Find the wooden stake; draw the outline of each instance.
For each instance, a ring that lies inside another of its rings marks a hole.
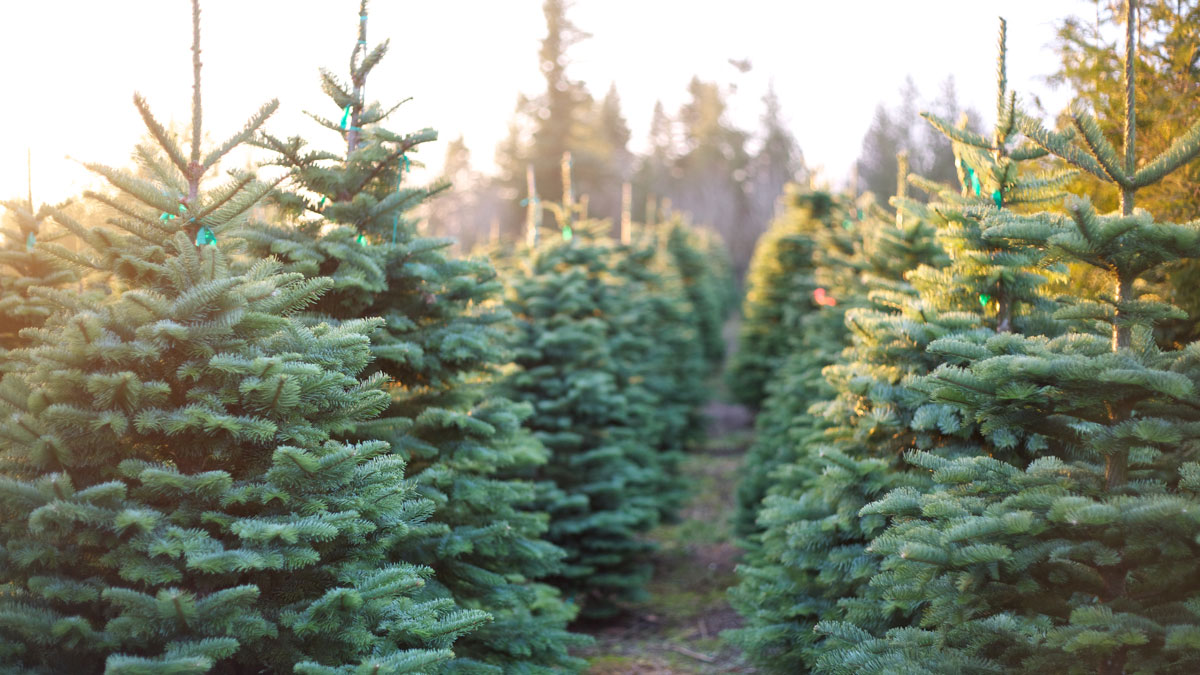
[[[632,186],[630,182],[626,181],[622,187],[621,234],[621,243],[626,244],[631,243],[632,233],[632,217],[631,213],[632,201]]]

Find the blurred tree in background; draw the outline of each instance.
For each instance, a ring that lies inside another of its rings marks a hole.
[[[1138,144],[1150,156],[1160,154],[1189,126],[1200,83],[1200,3],[1196,0],[1146,0],[1138,5],[1138,51],[1135,69],[1141,83],[1135,95],[1139,113],[1136,119]],[[1107,138],[1119,138],[1123,95],[1120,78],[1112,76],[1121,69],[1118,39],[1125,29],[1120,3],[1106,0],[1092,0],[1096,6],[1094,25],[1071,17],[1059,25],[1056,47],[1060,58],[1059,68],[1049,79],[1052,84],[1063,85],[1076,92],[1076,99],[1095,112]],[[1184,259],[1165,266],[1146,280],[1167,290],[1171,301],[1187,313],[1188,318],[1163,320],[1157,327],[1159,343],[1180,345],[1200,338],[1196,317],[1200,314],[1200,262]],[[1200,163],[1194,161],[1139,192],[1139,204],[1167,221],[1184,222],[1200,218]],[[1117,207],[1118,189],[1082,172],[1071,191],[1088,196],[1102,212]],[[1081,284],[1096,284],[1095,274],[1081,269],[1076,277]]]
[[[856,165],[857,175],[855,190],[873,192],[882,201],[896,194],[897,156],[903,152],[908,154],[910,166],[913,171],[938,183],[956,185],[957,179],[953,153],[949,142],[920,119],[919,110],[927,110],[941,118],[955,122],[965,113],[968,119],[968,129],[979,132],[980,115],[972,109],[963,109],[958,101],[953,77],[945,79],[939,97],[932,101],[923,101],[914,81],[909,76],[901,89],[899,106],[889,108],[881,102],[877,107],[871,124],[864,136],[861,153]]]
[[[737,87],[694,77],[687,86],[688,99],[673,115],[659,102],[654,107],[646,153],[637,155],[628,148],[632,136],[614,83],[600,100],[593,97],[585,83],[569,77],[570,48],[590,36],[569,20],[570,1],[546,0],[543,7],[548,29],[539,52],[540,69],[545,78],[546,90],[535,96],[521,96],[507,136],[496,148],[497,175],[492,178],[471,171],[466,144],[454,142],[447,150],[445,177],[455,186],[430,205],[429,234],[457,237],[464,251],[497,237],[512,241],[520,237],[524,216],[519,201],[528,197],[527,169],[532,166],[537,197],[546,202],[563,201],[560,165],[564,151],[572,152],[575,200],[586,200],[588,216],[619,222],[623,211],[623,183],[631,183],[631,218],[651,224],[664,222],[675,209],[717,231],[729,246],[735,275],[744,275],[754,244],[774,215],[785,184],[807,175],[798,143],[788,130],[785,116],[772,86],[764,98],[761,129],[754,133],[737,127],[729,118],[730,97]],[[752,68],[747,62],[732,62],[742,74]]]

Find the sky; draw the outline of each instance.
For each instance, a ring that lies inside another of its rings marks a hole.
[[[1009,83],[1024,101],[1037,97],[1051,114],[1070,100],[1070,92],[1051,90],[1045,81],[1058,62],[1050,46],[1056,26],[1069,15],[1094,19],[1094,6],[1085,0],[992,1],[934,0],[819,0],[576,0],[569,17],[592,37],[571,49],[568,73],[599,97],[615,82],[633,135],[632,149],[642,149],[655,100],[672,113],[685,101],[687,82],[695,75],[730,89],[731,120],[745,129],[756,129],[767,85],[772,82],[807,162],[836,185],[845,181],[878,103],[896,103],[905,76],[911,76],[924,97],[934,99],[947,76],[954,76],[960,102],[990,116],[994,109],[997,18],[1002,12],[1008,22]],[[6,105],[0,111],[0,199],[26,196],[26,150],[31,152],[34,202],[55,202],[78,193],[95,181],[79,162],[125,165],[144,128],[131,102],[135,90],[145,96],[160,121],[187,124],[191,93],[189,0],[45,0],[18,2],[0,1],[0,20],[7,28],[0,47]],[[420,159],[432,174],[440,167],[447,141],[463,135],[477,169],[492,170],[495,144],[505,136],[519,93],[536,94],[544,87],[536,56],[545,29],[540,0],[374,0],[370,7],[368,43],[391,39],[391,52],[368,82],[368,97],[388,103],[410,98],[388,125],[395,131],[436,128],[440,141],[422,146]],[[345,74],[357,27],[357,0],[202,0],[204,133],[215,143],[234,133],[261,104],[276,97],[282,106],[266,128],[280,137],[296,134],[335,145],[337,140],[302,114],[306,110],[336,118],[339,113],[319,90],[318,68]],[[743,75],[728,60],[749,59],[753,68]]]

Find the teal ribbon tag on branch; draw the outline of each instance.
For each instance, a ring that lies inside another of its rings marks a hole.
[[[36,244],[36,237],[34,233],[30,232],[27,236],[25,244],[27,251],[32,251]]]
[[[176,216],[165,212],[160,216],[160,220],[175,220]],[[180,204],[179,209],[181,215],[186,213],[187,209],[184,204]]]
[[[359,234],[356,239],[356,241],[359,245],[364,246],[370,245],[369,244],[364,234]]]
[[[207,226],[201,226],[197,233],[195,240],[196,247],[207,245],[216,245],[217,239],[214,232]]]
[[[341,127],[344,131],[347,127],[350,116],[351,106],[346,106],[344,109],[344,113],[341,122]]]
[[[572,229],[568,224],[562,228],[562,237],[564,241],[571,241],[573,237],[573,233]]]
[[[981,194],[981,183],[977,175],[973,169],[968,168],[971,183],[971,187],[975,195],[978,196]]]
[[[992,199],[996,206],[999,208],[1003,206],[1003,198],[1001,190],[995,190],[992,194]]]

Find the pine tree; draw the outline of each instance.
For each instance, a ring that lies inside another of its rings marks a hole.
[[[671,259],[671,267],[677,271],[692,310],[691,317],[695,324],[709,370],[717,368],[724,362],[726,347],[723,331],[725,323],[734,306],[734,292],[731,268],[727,252],[716,234],[708,230],[699,230],[688,225],[678,214],[666,224],[665,247]]]
[[[530,403],[536,411],[527,424],[552,452],[550,462],[535,474],[547,483],[546,505],[551,517],[551,539],[568,551],[567,566],[555,581],[592,619],[611,615],[642,596],[650,571],[646,554],[654,546],[639,534],[672,516],[682,494],[675,466],[689,439],[694,439],[704,366],[701,337],[685,284],[659,233],[641,229],[635,237],[626,225],[624,245],[605,236],[612,226],[604,221],[576,220],[581,209],[573,200],[569,154],[562,162],[565,202],[545,204],[531,194],[529,225],[536,228],[539,208],[552,209],[562,229],[530,229],[527,248],[510,254],[506,261],[507,303],[518,319],[512,338],[516,369],[502,382],[499,392]]]
[[[796,341],[777,378],[770,383],[768,400],[756,423],[756,436],[739,489],[739,526],[748,546],[747,560],[739,569],[740,583],[731,593],[734,606],[747,618],[747,627],[729,634],[761,665],[779,673],[810,667],[814,660],[812,627],[816,620],[846,612],[846,603],[876,570],[863,552],[864,540],[882,523],[858,521],[857,511],[872,496],[911,481],[893,470],[887,452],[862,452],[861,445],[896,435],[903,409],[896,397],[906,358],[922,337],[912,324],[921,311],[911,288],[902,281],[905,272],[922,262],[936,263],[942,258],[928,222],[904,212],[896,216],[867,200],[860,221],[845,220],[854,232],[832,230],[819,239],[829,240],[829,234],[848,234],[855,243],[841,256],[819,255],[816,264],[825,297],[838,303],[807,315],[801,325],[803,338]],[[867,612],[884,627],[896,619],[894,608],[873,605]],[[821,242],[816,250],[835,253],[840,247]],[[877,362],[878,369],[863,368],[862,360]],[[848,340],[853,344],[841,359],[837,357]],[[848,398],[858,400],[848,410],[842,403]]]
[[[32,346],[10,354],[17,365],[0,384],[5,416],[0,431],[0,588],[0,668],[10,672],[59,673],[301,672],[423,672],[450,658],[453,640],[488,619],[484,612],[459,610],[450,600],[417,601],[412,594],[430,580],[429,568],[384,559],[390,543],[421,523],[433,506],[403,479],[403,463],[380,441],[340,442],[333,435],[382,411],[388,401],[380,378],[357,379],[370,357],[368,336],[380,323],[374,320],[304,326],[289,317],[330,287],[330,281],[279,273],[277,263],[261,260],[239,275],[230,271],[227,252],[238,244],[226,236],[270,188],[243,172],[210,191],[200,184],[218,160],[257,131],[278,104],[266,104],[233,138],[206,154],[201,153],[199,6],[192,2],[194,87],[190,154],[158,123],[140,96],[134,102],[163,153],[150,182],[104,166],[88,165],[128,199],[91,195],[113,209],[108,228],[87,228],[59,212],[54,218],[84,243],[79,253],[52,244],[45,249],[80,268],[110,275],[113,293],[97,302],[63,290],[36,292],[58,308],[43,328],[27,331]]]
[[[927,348],[947,336],[975,344],[1012,330],[1047,331],[1045,287],[1054,270],[1042,269],[1033,247],[989,236],[980,220],[997,209],[996,194],[1007,209],[1024,208],[1058,194],[1067,177],[1031,170],[1045,151],[1017,145],[1015,99],[1007,91],[1002,23],[998,94],[998,123],[989,139],[973,132],[965,122],[955,127],[931,114],[925,116],[952,139],[963,189],[961,193],[914,175],[907,181],[932,196],[929,205],[906,196],[901,181],[894,220],[877,215],[859,260],[866,303],[846,313],[852,343],[839,362],[824,371],[834,397],[810,410],[827,425],[822,434],[798,438],[795,462],[780,469],[758,519],[764,530],[735,597],[749,615],[749,627],[737,636],[763,664],[773,668],[813,668],[828,648],[812,630],[815,622],[847,621],[868,636],[911,621],[919,605],[884,591],[888,572],[873,552],[888,523],[886,515],[861,509],[893,489],[916,495],[931,487],[928,476],[908,463],[905,453],[914,447],[940,457],[971,455],[986,443],[971,418],[931,399],[919,382],[947,359]],[[782,598],[773,597],[784,582],[790,583]],[[833,655],[821,667],[841,667]]]
[[[819,191],[805,191],[797,188],[787,196],[791,208],[758,241],[746,280],[747,289],[743,305],[743,319],[738,338],[738,349],[731,360],[727,376],[728,385],[735,400],[751,407],[759,407],[765,397],[767,383],[787,351],[790,338],[796,334],[800,318],[817,307],[813,294],[816,288],[812,277],[814,244],[811,233],[829,226],[835,216],[835,203],[832,195]]]
[[[0,228],[0,263],[5,274],[0,275],[0,359],[5,351],[27,345],[27,340],[20,334],[23,329],[41,326],[53,310],[52,304],[32,294],[33,287],[59,288],[79,279],[78,275],[38,249],[36,243],[49,241],[54,235],[46,225],[52,207],[45,205],[35,211],[31,197],[27,202],[14,201],[2,202],[8,214]]]
[[[526,424],[550,451],[550,462],[536,473],[557,489],[546,492],[551,541],[568,551],[567,564],[552,581],[582,608],[584,617],[614,614],[619,601],[639,598],[651,571],[644,557],[653,546],[638,535],[658,523],[660,510],[656,493],[663,480],[656,449],[643,442],[631,421],[629,384],[612,352],[613,316],[624,310],[623,290],[609,279],[612,249],[601,237],[608,223],[575,223],[570,241],[557,240],[549,229],[540,246],[514,261],[505,276],[510,287],[507,303],[517,320],[513,338],[515,371],[499,386],[499,393],[533,405],[535,412]]]
[[[374,365],[391,380],[391,402],[382,417],[354,425],[348,437],[385,439],[408,464],[407,474],[437,509],[427,523],[396,543],[388,558],[425,564],[436,571],[425,593],[432,598],[452,598],[458,605],[490,612],[494,621],[457,642],[450,669],[474,672],[545,672],[576,669],[583,664],[566,653],[583,639],[564,630],[573,613],[550,586],[534,581],[556,570],[564,553],[544,540],[548,517],[535,507],[536,487],[523,477],[546,461],[546,451],[521,425],[531,408],[486,392],[504,355],[499,329],[511,316],[492,304],[501,286],[487,261],[458,259],[446,253],[453,241],[420,237],[407,212],[439,189],[405,186],[409,154],[437,136],[430,130],[401,135],[381,127],[390,111],[362,98],[367,78],[386,53],[388,42],[366,49],[366,2],[360,7],[360,32],[348,85],[324,70],[321,85],[342,113],[342,121],[313,117],[347,141],[345,155],[308,150],[300,137],[284,140],[264,135],[260,143],[275,151],[301,190],[275,195],[286,221],[270,228],[256,225],[242,232],[254,253],[281,255],[288,271],[333,277],[334,289],[312,307],[311,317],[336,323],[381,315],[387,324],[373,338]]]
[[[1195,347],[1163,351],[1152,340],[1153,323],[1179,312],[1144,291],[1143,280],[1165,263],[1200,255],[1198,225],[1164,223],[1135,208],[1136,192],[1200,154],[1200,123],[1195,124],[1165,152],[1137,168],[1134,100],[1135,2],[1125,6],[1123,153],[1119,154],[1090,113],[1075,107],[1065,133],[1050,133],[1034,120],[1022,119],[1021,129],[1035,143],[1072,166],[1119,186],[1120,212],[1099,216],[1086,198],[1069,198],[1065,214],[1015,212],[999,208],[985,220],[987,236],[1040,250],[1042,263],[1067,262],[1096,266],[1110,284],[1108,293],[1062,298],[1051,319],[1066,329],[1059,337],[999,333],[979,343],[950,335],[929,347],[946,361],[924,383],[934,399],[977,421],[986,444],[973,456],[944,457],[914,452],[910,461],[930,471],[936,488],[923,494],[900,489],[862,511],[896,518],[896,524],[873,543],[888,571],[876,584],[890,597],[921,607],[920,625],[876,637],[844,624],[822,625],[836,647],[821,662],[829,672],[892,672],[913,669],[918,648],[921,672],[1128,672],[1188,672],[1200,666],[1200,615],[1195,611],[1199,578],[1193,564],[1197,543],[1196,442]]]

